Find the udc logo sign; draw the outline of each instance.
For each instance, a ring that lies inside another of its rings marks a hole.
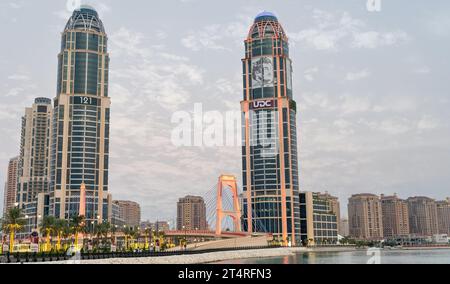
[[[81,6],[81,0],[68,0],[66,4],[66,9],[71,12],[75,10],[80,8]]]
[[[269,108],[274,106],[274,101],[272,100],[265,100],[263,101],[255,101],[251,104],[251,108],[254,109]]]
[[[380,12],[381,10],[381,0],[367,0],[367,2],[366,6],[368,11],[371,12]]]

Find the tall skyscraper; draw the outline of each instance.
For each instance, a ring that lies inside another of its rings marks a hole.
[[[383,238],[382,213],[381,202],[379,197],[373,194],[355,194],[349,200],[348,208],[349,220],[349,235],[358,239],[378,240]]]
[[[387,196],[381,195],[382,218],[383,228],[383,233],[386,238],[392,237],[405,236],[409,234],[410,227],[409,226],[409,220],[408,203],[404,200],[397,197],[397,195],[391,196]]]
[[[431,236],[438,233],[438,225],[437,208],[435,200],[427,197],[411,197],[407,199],[408,205],[410,224],[410,233],[414,235],[421,236]]]
[[[15,157],[15,158],[10,159],[9,164],[8,162],[7,177],[6,175],[7,180],[5,184],[4,193],[4,198],[3,215],[11,209],[15,207],[17,191],[18,172],[19,166],[19,157]]]
[[[106,220],[111,216],[108,211],[108,188],[110,117],[110,100],[108,96],[109,64],[109,55],[107,51],[107,35],[98,14],[92,7],[84,5],[74,11],[62,34],[61,49],[58,58],[58,71],[57,96],[54,101],[54,108],[52,126],[50,173],[50,213],[58,218],[68,219],[79,214],[80,200],[80,187],[83,182],[86,186],[86,219],[88,225]]]
[[[241,105],[242,113],[243,145],[242,150],[244,202],[243,215],[243,228],[249,232],[266,232],[271,233],[286,244],[290,241],[294,244],[300,243],[300,226],[298,173],[296,120],[297,112],[296,103],[293,99],[292,76],[292,63],[289,57],[289,47],[287,35],[275,15],[268,12],[262,12],[256,17],[245,42],[245,57],[243,61],[243,80],[244,90]]]
[[[180,230],[184,229],[189,230],[207,230],[208,226],[206,216],[206,206],[205,202],[203,198],[198,196],[187,196],[183,198],[180,198],[177,204],[177,229]]]
[[[16,200],[21,208],[28,217],[24,233],[29,233],[37,227],[39,221],[38,214],[38,194],[43,194],[48,193],[49,159],[50,128],[52,109],[52,103],[51,99],[45,98],[36,98],[34,104],[25,110],[25,114],[22,118],[21,139],[19,165],[19,172],[17,194]]]

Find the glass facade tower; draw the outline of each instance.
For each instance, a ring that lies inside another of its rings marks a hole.
[[[108,187],[110,100],[108,93],[109,55],[107,51],[107,36],[103,25],[97,13],[92,7],[84,5],[74,11],[62,34],[61,49],[58,58],[58,71],[57,96],[54,100],[54,108],[52,122],[52,129],[50,167],[50,214],[63,219],[68,219],[79,214],[80,198],[80,187],[83,182],[86,186],[86,220],[88,224],[108,220]]]
[[[245,57],[243,61],[243,80],[244,90],[241,105],[243,117],[242,121],[243,137],[242,157],[243,171],[243,227],[249,232],[261,232],[270,233],[285,244],[300,244],[300,224],[296,121],[296,103],[293,99],[292,76],[292,63],[289,57],[289,50],[288,39],[280,23],[274,14],[267,12],[263,12],[257,16],[245,42]]]

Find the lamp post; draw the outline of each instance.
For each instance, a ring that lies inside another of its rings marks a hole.
[[[187,245],[187,231],[186,226],[181,227],[183,228],[185,234],[183,235],[185,235],[184,240],[184,247],[186,251]]]

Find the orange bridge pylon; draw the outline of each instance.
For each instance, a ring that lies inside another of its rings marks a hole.
[[[237,181],[235,176],[227,175],[222,175],[219,179],[217,190],[217,206],[216,235],[222,235],[222,222],[223,218],[228,216],[232,218],[234,223],[234,230],[237,232],[241,232],[241,211],[240,207],[238,194]],[[234,207],[232,211],[224,211],[222,202],[223,194],[224,190],[230,190],[233,196],[233,207]]]

